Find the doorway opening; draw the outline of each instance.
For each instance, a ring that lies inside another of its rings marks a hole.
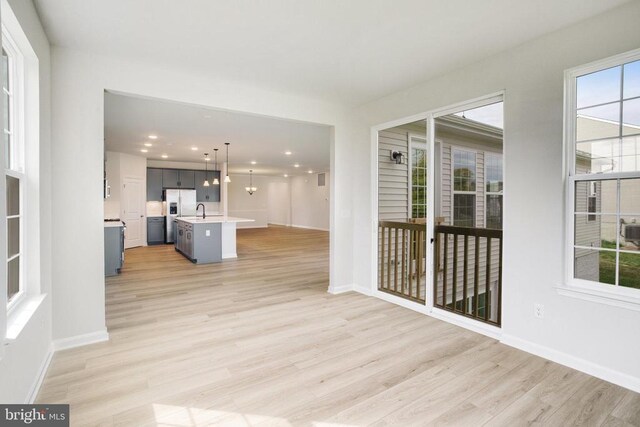
[[[378,220],[377,235],[377,291],[412,302],[414,308],[424,307],[425,312],[440,310],[499,327],[501,321],[504,166],[503,149],[503,107],[502,94],[426,114],[423,119],[378,130],[377,173],[378,178],[377,205]]]
[[[474,106],[434,117],[434,140],[438,141],[441,161],[436,164],[436,174],[440,180],[440,195],[435,199],[433,277],[433,307],[496,326],[501,324],[503,213],[504,182],[503,175],[503,103],[501,99],[478,106]]]

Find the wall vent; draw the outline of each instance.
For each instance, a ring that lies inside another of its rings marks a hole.
[[[321,174],[317,174],[318,184],[319,188],[321,186],[325,186],[325,173],[319,173]]]

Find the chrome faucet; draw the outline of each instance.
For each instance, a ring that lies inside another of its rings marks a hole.
[[[206,217],[205,205],[203,203],[199,203],[196,207],[196,215],[197,217],[197,213],[200,206],[202,206],[203,210],[202,219],[205,219]]]

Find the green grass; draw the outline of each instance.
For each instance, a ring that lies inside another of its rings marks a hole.
[[[619,275],[619,285],[622,286],[640,289],[640,253],[636,254],[620,253],[619,264],[620,268]],[[599,281],[603,283],[615,284],[615,267],[616,263],[615,252],[601,251],[600,256],[599,275],[600,273]],[[602,248],[615,249],[615,242],[606,241],[602,241]]]

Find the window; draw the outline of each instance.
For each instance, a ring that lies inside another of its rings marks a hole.
[[[640,289],[640,50],[566,72],[567,95],[565,113],[566,139],[569,162],[568,191],[570,203],[568,207],[570,238],[570,282],[578,284],[594,284],[605,285],[620,292],[630,292],[629,288]]]
[[[3,26],[2,35],[2,63],[3,131],[5,162],[6,202],[6,222],[5,226],[7,239],[7,302],[10,307],[23,292],[23,232],[24,228],[23,211],[23,186],[25,181],[24,177],[23,152],[23,139],[20,130],[19,114],[20,98],[21,93],[19,83],[21,79],[19,75],[19,52],[5,28]]]
[[[410,137],[411,173],[411,218],[426,218],[427,208],[427,152],[426,141],[422,138]]]
[[[453,156],[453,175],[454,179],[453,194],[453,226],[474,227],[476,214],[476,153],[468,151],[458,150],[452,150]]]
[[[503,191],[503,164],[502,155],[485,153],[485,195],[486,199],[485,212],[485,227],[492,229],[502,229],[502,213]]]

